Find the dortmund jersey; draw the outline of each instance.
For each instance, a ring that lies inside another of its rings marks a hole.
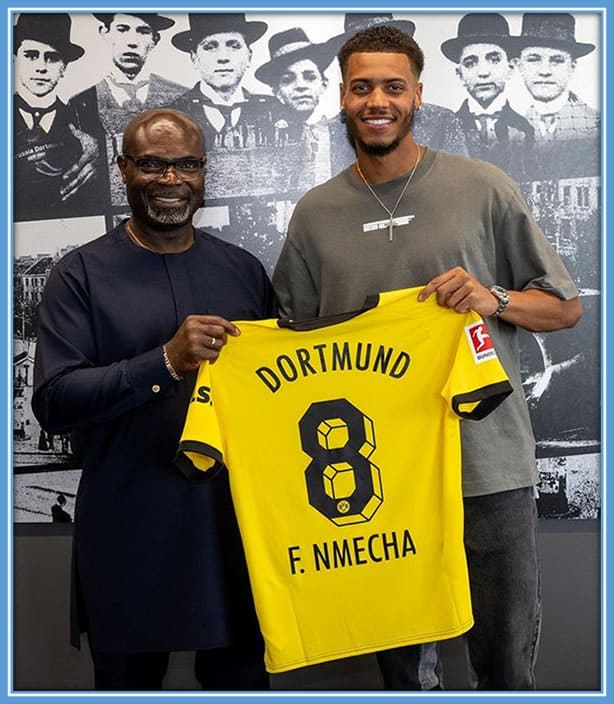
[[[481,419],[512,391],[481,317],[472,312],[463,315],[437,305],[434,296],[419,304],[417,288],[380,294],[374,306],[353,314],[296,323],[274,320],[238,322],[242,335],[230,339],[215,364],[201,365],[181,440],[177,463],[186,473],[227,465],[259,620],[266,646],[265,661],[268,672],[279,672],[324,661],[398,646],[455,637],[473,625],[463,539],[460,418]]]

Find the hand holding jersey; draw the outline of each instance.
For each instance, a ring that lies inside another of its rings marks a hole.
[[[427,299],[431,294],[436,293],[439,305],[452,308],[458,312],[473,310],[484,317],[500,317],[507,322],[537,332],[555,331],[572,325],[581,310],[581,304],[578,298],[563,300],[554,294],[533,289],[510,292],[495,286],[488,288],[461,267],[457,266],[431,279],[418,297],[421,301]],[[503,291],[507,299],[502,311],[499,297],[492,292],[497,289]]]
[[[171,340],[165,344],[165,350],[172,368],[180,375],[197,369],[203,361],[215,362],[222,348],[226,343],[228,335],[237,336],[241,333],[236,326],[220,316],[200,315],[191,315],[185,319]]]

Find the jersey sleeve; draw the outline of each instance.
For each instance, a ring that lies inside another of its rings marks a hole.
[[[213,401],[211,378],[211,368],[209,363],[202,363],[200,368],[189,405],[184,426],[175,460],[175,464],[184,475],[191,479],[199,479],[205,477],[210,478],[216,475],[224,465],[224,455],[218,418]]]
[[[513,390],[506,373],[499,359],[485,322],[476,313],[470,312],[467,316],[459,336],[456,354],[445,386],[442,393],[454,412],[463,419],[480,420],[493,411]]]

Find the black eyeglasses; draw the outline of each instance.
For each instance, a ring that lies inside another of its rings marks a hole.
[[[132,161],[140,171],[146,174],[160,176],[164,175],[169,168],[174,168],[177,173],[185,177],[193,177],[201,171],[205,162],[204,158],[199,159],[195,158],[186,158],[175,160],[167,160],[151,157],[146,157],[136,158],[127,154],[122,154],[123,158]]]

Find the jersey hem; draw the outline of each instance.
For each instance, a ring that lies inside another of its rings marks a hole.
[[[426,634],[417,637],[374,644],[363,648],[352,648],[331,652],[312,658],[305,658],[281,665],[273,666],[265,661],[265,666],[268,673],[274,674],[293,670],[301,667],[318,664],[346,657],[363,655],[393,648],[419,644],[421,643],[451,639],[467,632],[474,625],[474,621],[472,618],[454,629]]]

